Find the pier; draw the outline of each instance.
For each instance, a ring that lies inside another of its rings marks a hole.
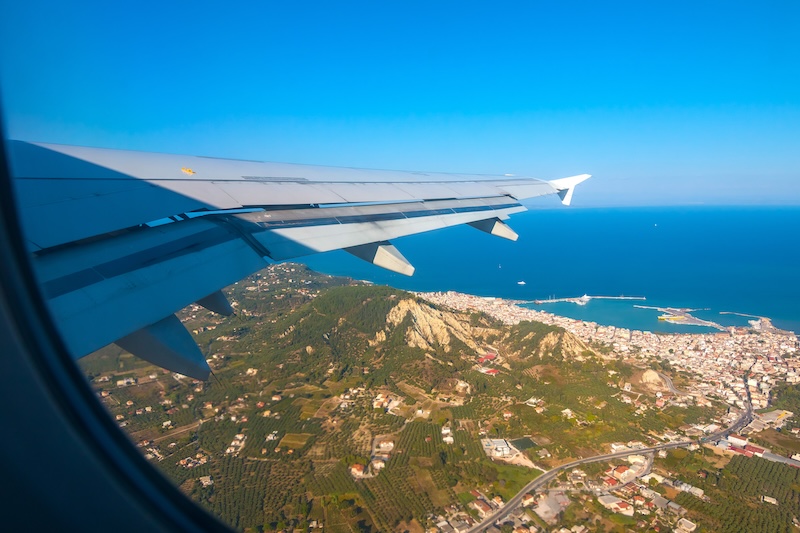
[[[557,303],[561,302],[574,303],[580,305],[586,305],[590,300],[595,299],[618,300],[632,300],[643,301],[647,299],[642,296],[626,296],[622,295],[618,296],[592,296],[584,294],[584,295],[580,297],[562,298],[538,299],[531,302],[538,305],[549,303]]]
[[[656,310],[665,313],[658,319],[667,322],[684,325],[692,325],[709,327],[717,329],[721,331],[726,331],[729,329],[717,323],[700,319],[691,315],[690,312],[708,310],[708,309],[669,308],[653,307],[647,306],[635,305],[633,307],[644,309]]]

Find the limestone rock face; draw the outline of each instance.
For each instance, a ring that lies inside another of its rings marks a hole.
[[[369,346],[373,347],[378,345],[386,341],[386,332],[383,330],[379,330],[376,334],[374,339],[368,340]]]
[[[581,356],[583,352],[589,350],[588,346],[576,336],[566,331],[561,334],[562,349],[567,357],[576,357]]]
[[[660,387],[665,385],[661,377],[652,369],[648,369],[642,374],[641,380],[644,384],[648,385],[652,385]]]
[[[541,340],[536,352],[540,357],[552,352],[559,346],[562,354],[565,358],[580,358],[582,353],[588,348],[582,341],[570,333],[565,331],[558,332],[550,332]]]
[[[397,302],[387,315],[385,330],[376,332],[376,336],[368,341],[371,346],[376,346],[387,340],[387,332],[398,326],[410,315],[412,323],[404,333],[406,344],[427,351],[434,351],[438,348],[450,353],[455,338],[476,353],[481,353],[484,349],[487,338],[494,337],[502,343],[503,339],[508,339],[509,332],[505,329],[488,327],[485,323],[474,324],[468,313],[446,309],[438,309],[414,299],[407,298]],[[582,360],[582,353],[589,349],[580,339],[568,332],[561,330],[547,333],[531,353],[506,353],[510,357],[525,358],[532,355],[544,356],[558,350],[564,358]]]
[[[406,317],[410,313],[414,324],[406,331],[406,340],[410,346],[416,347],[426,350],[430,350],[437,346],[442,346],[446,352],[450,350],[451,338],[455,337],[472,349],[478,351],[478,346],[474,340],[468,322],[452,312],[444,312],[425,305],[421,305],[413,299],[401,300],[387,315],[387,325],[398,326]]]

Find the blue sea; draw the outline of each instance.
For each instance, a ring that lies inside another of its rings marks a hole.
[[[392,242],[417,269],[411,278],[380,269],[340,251],[302,258],[302,262],[320,272],[353,277],[408,290],[421,291],[452,291],[520,300],[606,295],[645,296],[647,301],[591,300],[585,307],[567,302],[531,306],[560,315],[621,327],[660,332],[693,332],[714,331],[704,327],[670,324],[658,320],[659,311],[634,308],[634,304],[661,307],[683,307],[703,310],[691,314],[724,325],[746,325],[748,318],[719,312],[731,312],[770,317],[777,327],[800,332],[800,207],[712,207],[575,208],[537,209],[512,216],[508,223],[521,237],[515,243],[463,226],[397,239]]]

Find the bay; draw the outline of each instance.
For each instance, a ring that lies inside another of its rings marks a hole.
[[[411,278],[380,269],[340,251],[300,259],[310,267],[320,272],[353,277],[412,291],[451,291],[521,300],[607,295],[631,295],[647,297],[647,302],[593,300],[583,307],[569,303],[546,304],[534,307],[561,315],[608,325],[663,332],[707,332],[706,328],[658,322],[658,311],[633,308],[633,304],[706,309],[692,314],[725,325],[746,325],[747,317],[718,314],[723,311],[770,317],[776,326],[800,332],[800,207],[691,207],[591,208],[536,209],[513,216],[508,222],[521,237],[516,243],[493,237],[465,225],[392,241],[417,270]]]

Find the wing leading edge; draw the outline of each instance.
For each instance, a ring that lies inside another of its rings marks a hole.
[[[174,313],[192,302],[224,315],[233,311],[219,290],[261,269],[270,261],[278,261],[341,248],[378,266],[411,276],[415,269],[389,241],[394,238],[462,224],[514,241],[518,236],[503,222],[511,215],[525,210],[519,200],[556,193],[569,206],[575,186],[590,176],[583,175],[551,181],[501,176],[407,172],[296,165],[112,150],[11,141],[10,158],[27,243],[46,298],[69,349],[77,359],[112,342],[157,365],[199,379],[206,379],[210,370],[201,353]]]

